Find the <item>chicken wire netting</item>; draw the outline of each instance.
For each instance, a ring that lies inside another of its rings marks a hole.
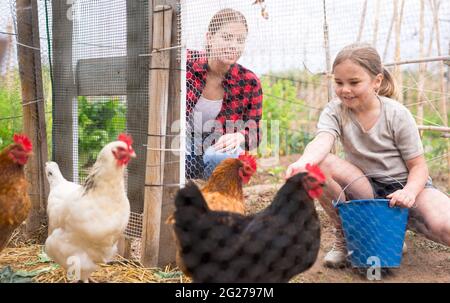
[[[186,80],[186,178],[204,177],[205,160],[198,153],[204,153],[205,146],[200,147],[199,141],[209,146],[212,140],[220,135],[208,136],[211,130],[221,129],[203,121],[217,114],[216,119],[226,129],[223,120],[233,121],[233,114],[248,120],[246,109],[240,112],[233,104],[238,102],[243,82],[233,83],[225,79],[224,89],[230,88],[231,93],[225,92],[221,107],[219,98],[205,98],[198,104],[206,83],[204,76],[190,73],[195,65],[194,72],[204,73],[205,61],[242,53],[238,63],[256,74],[261,83],[263,98],[262,119],[259,124],[262,135],[258,154],[265,158],[302,153],[305,146],[314,136],[318,117],[321,111],[334,94],[332,80],[327,74],[337,52],[347,45],[358,41],[369,43],[376,47],[385,65],[395,77],[400,87],[399,99],[412,113],[418,124],[437,127],[448,126],[448,74],[445,60],[406,64],[393,64],[416,59],[448,56],[450,37],[450,1],[397,1],[377,0],[355,1],[252,1],[216,1],[205,4],[202,0],[181,1],[183,55],[187,63]],[[446,183],[448,171],[442,172],[441,167],[447,167],[448,151],[448,137],[443,133],[426,131],[422,134],[428,163],[436,179],[442,179]],[[194,119],[197,106],[201,108],[205,101],[211,101],[205,119]],[[242,14],[245,20],[233,13],[224,15],[220,22],[213,15],[228,7]],[[215,33],[218,28],[232,33],[221,37],[224,42],[220,47],[220,40]],[[243,25],[228,29],[220,26],[234,20]],[[195,121],[200,127],[203,131],[195,132]],[[212,42],[219,43],[219,47],[211,48]],[[446,192],[446,186],[439,187]],[[192,155],[193,149],[198,155]]]
[[[150,41],[151,19],[151,6],[156,5],[153,1],[65,1],[37,0],[30,3],[37,3],[41,46],[25,45],[21,47],[42,53],[42,73],[45,99],[29,100],[31,105],[37,102],[45,102],[49,158],[57,162],[64,178],[77,183],[84,182],[101,148],[109,142],[116,140],[118,133],[126,132],[132,136],[137,157],[129,163],[126,173],[126,184],[131,210],[126,236],[139,241],[142,237],[148,125],[148,117]],[[16,11],[16,1],[1,1],[0,31],[1,65],[0,142],[0,148],[11,142],[12,133],[22,131],[21,98],[19,75],[19,63],[17,59],[17,24],[24,21]],[[169,165],[178,165],[179,159],[167,157]],[[140,245],[131,245],[135,248],[133,257],[139,257]],[[173,111],[167,114],[173,121],[178,112]],[[46,196],[42,193],[31,193],[44,200]],[[163,170],[165,165],[158,163],[158,169]],[[33,76],[42,74],[36,71]]]
[[[46,147],[51,157],[52,92],[50,69],[50,59],[48,51],[48,33],[46,23],[47,10],[44,1],[37,1],[37,15],[31,15],[31,9],[23,6],[23,1],[0,1],[0,60],[0,150],[12,142],[14,133],[23,133],[26,118],[31,120],[45,122],[48,147]],[[39,200],[39,205],[43,206],[45,202],[44,181],[36,170],[30,177],[38,186],[30,187],[29,194],[34,204]],[[27,34],[26,29],[30,21],[39,24],[35,36],[29,37],[30,41],[24,42],[23,40]],[[43,91],[37,90],[36,97],[28,100],[23,94],[29,94],[31,90],[37,88],[33,85],[42,80]],[[44,139],[44,130],[39,127],[31,128],[35,132],[30,134],[30,138]],[[28,82],[27,91],[23,91],[22,82]],[[43,108],[42,112],[38,110],[38,106]],[[37,210],[42,213],[45,209]],[[34,60],[40,60],[39,64]],[[34,144],[39,145],[35,140]]]
[[[204,151],[224,132],[223,120],[234,120],[233,114],[247,119],[247,114],[235,106],[245,94],[247,81],[230,81],[227,75],[212,75],[209,81],[223,87],[224,93],[213,98],[205,98],[206,79],[204,75],[214,69],[206,63],[238,56],[238,63],[254,73],[261,83],[263,104],[260,124],[262,140],[257,152],[262,161],[269,156],[278,159],[271,164],[274,170],[280,166],[279,158],[286,155],[300,155],[306,146],[314,137],[319,114],[331,98],[335,97],[329,72],[334,58],[343,47],[354,42],[367,42],[376,48],[385,66],[394,76],[400,88],[399,101],[409,109],[420,126],[444,127],[448,126],[448,92],[449,72],[447,67],[450,49],[450,1],[399,1],[377,0],[355,1],[239,1],[235,0],[206,2],[199,0],[181,0],[182,37],[182,56],[186,62],[185,113],[186,140],[185,179],[208,178],[209,172]],[[421,135],[427,161],[435,186],[443,192],[448,192],[448,143],[448,134],[444,132],[424,131]],[[238,12],[222,13],[222,18],[217,18],[217,14],[230,8]],[[338,146],[337,153],[343,157],[342,147]],[[433,59],[425,62],[415,62],[424,58]],[[404,233],[400,232],[398,236],[403,243]],[[213,80],[216,76],[222,76],[221,82]],[[222,131],[212,135],[211,132],[218,129]],[[203,112],[196,120],[196,112]],[[227,27],[231,22],[238,25]],[[231,127],[230,132],[237,131]]]
[[[0,14],[0,78],[1,100],[0,105],[1,109],[0,116],[0,128],[1,136],[0,147],[3,147],[12,142],[12,137],[14,132],[18,132],[22,130],[21,88],[20,83],[18,67],[17,52],[16,27],[15,2],[8,4],[2,3],[2,7],[1,11],[5,13]]]
[[[52,10],[54,71],[55,107],[53,126],[53,137],[59,141],[54,143],[55,159],[68,179],[82,184],[96,160],[98,152],[108,143],[116,140],[118,134],[125,132],[131,135],[134,141],[133,146],[138,157],[129,163],[126,174],[126,186],[131,208],[131,215],[126,235],[132,238],[140,239],[142,232],[142,219],[144,195],[147,121],[148,121],[148,57],[142,55],[148,54],[149,28],[148,21],[149,5],[148,1],[88,1],[79,0],[68,3],[53,2]]]
[[[214,152],[213,147],[222,135],[229,134],[240,134],[242,138],[240,144],[235,146],[231,152],[235,157],[244,151],[253,150],[257,147],[260,135],[259,123],[261,118],[262,102],[262,92],[259,81],[253,72],[240,65],[235,65],[228,71],[211,71],[208,62],[214,61],[233,62],[240,56],[244,50],[248,27],[245,15],[233,9],[224,9],[215,14],[208,26],[208,35],[204,50],[187,49],[186,59],[186,157],[185,170],[187,179],[206,179],[211,175],[214,165],[208,159],[208,155]],[[220,87],[220,92],[216,93],[210,90],[215,87]]]
[[[1,61],[0,76],[0,149],[10,143],[14,132],[21,132],[23,128],[22,105],[17,51],[21,47],[28,50],[40,52],[42,62],[43,98],[38,100],[23,100],[24,106],[30,106],[42,101],[45,105],[45,117],[49,158],[57,162],[65,178],[78,183],[83,183],[101,148],[108,143],[116,140],[119,133],[126,132],[132,136],[134,141],[133,146],[138,156],[128,166],[126,174],[126,184],[132,212],[126,235],[132,238],[140,239],[142,232],[146,148],[148,111],[148,75],[149,23],[149,1],[61,1],[37,0],[40,45],[24,45],[18,42],[17,26],[22,22],[21,13],[16,10],[19,1],[0,1],[0,57]],[[29,193],[44,198],[44,193]],[[22,62],[22,67],[30,62]],[[35,75],[42,76],[36,70]]]

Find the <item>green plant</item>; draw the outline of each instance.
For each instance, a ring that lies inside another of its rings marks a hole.
[[[0,150],[12,142],[13,133],[23,132],[23,127],[21,87],[18,68],[16,68],[11,70],[1,78],[0,76]],[[51,107],[52,109],[51,98],[52,94],[49,66],[42,66],[42,76],[44,89],[46,120],[47,138],[49,158],[51,158],[51,141],[52,122]]]
[[[297,127],[298,121],[298,117],[306,116],[304,101],[297,97],[297,88],[291,80],[265,78],[261,81],[264,94],[263,109],[263,120],[267,121],[267,128],[266,133],[262,135],[267,137],[267,150],[259,151],[262,156],[270,154],[275,147],[272,144],[271,138],[272,134],[272,130],[275,125],[274,122],[278,121],[279,133],[279,148],[280,155],[285,155],[289,153],[297,153],[301,151],[309,140],[308,133],[302,131]]]
[[[83,96],[78,97],[78,108],[79,138],[78,142],[79,146],[79,168],[82,176],[86,168],[92,166],[96,159],[98,153],[104,145],[116,139],[118,134],[126,129],[126,105],[117,98],[110,99],[106,101],[90,100]]]
[[[8,82],[2,80],[0,86],[0,149],[1,149],[12,142],[12,138],[14,133],[22,131],[22,116],[20,83],[17,75],[12,73],[4,77],[8,77]]]

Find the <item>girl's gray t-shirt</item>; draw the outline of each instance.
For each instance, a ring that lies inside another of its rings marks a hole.
[[[365,131],[349,110],[347,120],[342,117],[342,111],[341,102],[338,98],[330,101],[321,113],[317,126],[317,134],[321,132],[327,132],[332,134],[335,139],[339,137],[343,146],[345,154],[345,159],[359,168],[366,174],[384,174],[382,175],[374,175],[373,178],[380,182],[392,183],[394,178],[402,182],[406,182],[408,175],[408,170],[405,161],[412,159],[424,153],[423,147],[416,123],[409,110],[400,103],[392,99],[385,97],[379,97],[381,108],[379,117],[377,121],[370,130]]]

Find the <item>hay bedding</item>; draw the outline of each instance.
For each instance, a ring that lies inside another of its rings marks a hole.
[[[67,277],[65,270],[51,260],[43,251],[43,246],[38,244],[46,238],[46,226],[43,225],[38,235],[31,237],[31,240],[27,240],[25,236],[25,227],[24,225],[16,230],[9,243],[9,247],[3,250],[0,254],[0,282],[67,283],[71,282]],[[187,277],[176,267],[154,268],[146,268],[136,261],[131,261],[118,255],[115,260],[107,264],[100,265],[98,270],[93,273],[91,278],[96,281],[102,283],[188,283],[192,280]],[[261,186],[247,187],[244,190],[247,202],[246,206],[248,213],[254,213],[266,207],[271,202],[273,197],[281,184],[266,184]]]
[[[49,259],[47,255],[43,252],[43,245],[30,245],[12,248],[7,248],[0,253],[0,282],[11,282],[15,283],[26,282],[51,283],[69,283],[65,270]],[[108,264],[101,264],[98,270],[93,273],[91,277],[94,281],[105,283],[170,283],[191,282],[182,273],[175,268],[167,267],[163,269],[155,268],[145,268],[140,263],[122,258],[121,256],[117,256],[116,259]]]

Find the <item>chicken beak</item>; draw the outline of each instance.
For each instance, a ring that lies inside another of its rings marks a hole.
[[[133,151],[128,155],[132,158],[136,158],[136,153]]]

